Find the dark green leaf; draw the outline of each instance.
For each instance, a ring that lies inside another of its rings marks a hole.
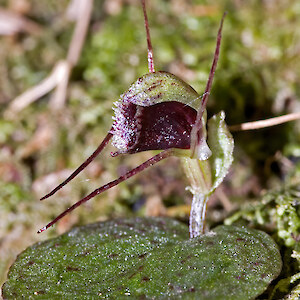
[[[119,299],[130,295],[132,299],[159,299],[169,297],[184,299],[251,299],[263,292],[271,281],[278,276],[281,269],[281,258],[276,245],[266,233],[255,230],[230,226],[221,226],[201,237],[187,240],[188,231],[186,226],[170,219],[156,218],[137,218],[99,223],[76,228],[57,238],[36,244],[21,253],[10,270],[8,279],[3,289],[3,296],[8,299],[32,298],[47,299],[61,298],[66,299],[93,299],[98,298]]]

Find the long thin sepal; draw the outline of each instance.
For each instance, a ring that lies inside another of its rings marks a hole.
[[[68,178],[56,187],[49,193],[40,199],[40,200],[44,200],[48,198],[53,195],[64,186],[69,182],[75,177],[93,161],[100,153],[108,143],[112,137],[113,136],[110,132],[110,130],[102,142],[89,158],[74,171]]]
[[[94,197],[115,186],[129,178],[137,174],[147,168],[151,166],[168,157],[172,154],[172,150],[169,149],[161,152],[155,156],[151,158],[142,164],[128,172],[124,175],[115,180],[110,182],[103,186],[95,190],[91,193],[82,199],[77,202],[62,213],[44,227],[40,229],[37,233],[40,233],[44,231],[53,225],[62,218],[69,213],[82,204]]]
[[[145,0],[142,0],[142,4],[144,16],[144,21],[146,33],[147,38],[148,54],[148,63],[149,73],[154,73],[155,71],[153,55],[153,51],[150,34],[149,25],[147,16]]]
[[[214,56],[206,87],[202,100],[200,107],[197,113],[196,121],[193,127],[191,135],[191,148],[192,152],[194,152],[198,142],[199,142],[198,139],[201,138],[202,123],[202,119],[207,103],[210,93],[213,81],[214,76],[219,58],[220,47],[221,43],[222,35],[222,30],[225,17],[227,13],[225,12],[221,20],[219,30],[218,29],[217,41]]]

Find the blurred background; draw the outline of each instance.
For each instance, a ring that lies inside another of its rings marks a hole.
[[[111,219],[139,215],[162,215],[179,218],[187,223],[191,196],[185,188],[188,184],[177,158],[168,159],[90,201],[63,219],[54,227],[40,235],[35,232],[72,204],[94,189],[118,177],[155,154],[148,152],[111,158],[109,153],[115,149],[110,146],[79,176],[52,198],[39,202],[41,197],[64,179],[93,152],[111,127],[114,103],[133,81],[148,72],[146,39],[141,5],[139,0],[96,0],[92,1],[74,0],[0,0],[0,276],[0,282],[4,280],[9,266],[20,252],[33,243],[63,233],[73,226]],[[208,107],[209,117],[221,110],[225,111],[227,124],[232,125],[300,111],[300,2],[296,0],[277,1],[269,0],[224,0],[220,1],[180,0],[150,0],[147,5],[156,69],[172,72],[187,82],[201,95],[204,91],[214,52],[218,27],[224,10],[228,12],[224,26],[220,58]],[[276,201],[263,207],[260,212],[269,206],[272,215],[249,213],[249,207],[270,191],[293,189],[292,204],[297,216],[299,212],[300,122],[298,121],[256,131],[233,133],[235,140],[235,161],[225,181],[212,197],[208,209],[208,225],[215,226],[234,213],[242,214],[246,204],[249,217],[242,219],[256,227],[264,227],[260,218],[268,218],[266,230],[273,233],[278,225],[276,217]],[[80,20],[90,21],[87,34],[74,31]],[[90,20],[84,6],[93,4]],[[84,38],[81,52],[79,38]],[[296,242],[297,232],[292,233]]]

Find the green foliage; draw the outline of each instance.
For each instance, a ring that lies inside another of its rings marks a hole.
[[[233,161],[233,152],[234,142],[231,134],[229,131],[225,122],[225,112],[221,112],[218,114],[213,116],[208,122],[208,144],[211,151],[211,155],[208,160],[192,159],[188,157],[189,151],[176,150],[178,154],[182,155],[182,162],[186,172],[186,174],[192,184],[191,188],[192,194],[194,190],[204,195],[211,195],[224,179]],[[182,153],[186,153],[185,157]]]
[[[272,296],[268,299],[277,299],[278,297],[287,294],[284,299],[298,299],[300,286],[295,284],[299,282],[300,276],[300,257],[299,253],[300,247],[299,239],[300,225],[300,214],[299,191],[299,185],[293,186],[288,185],[282,189],[274,191],[269,191],[258,200],[245,204],[243,208],[225,220],[225,224],[246,224],[250,226],[258,227],[266,231],[271,231],[278,242],[282,247],[282,254],[285,259],[282,275],[282,279],[278,282],[273,291]]]
[[[197,236],[201,233],[204,232],[206,211],[206,205],[209,198],[224,179],[233,161],[233,152],[234,142],[232,136],[227,127],[225,121],[225,112],[221,112],[213,117],[208,121],[208,142],[211,152],[211,156],[206,160],[202,160],[183,156],[182,160],[186,175],[189,179],[189,184],[192,185],[188,188],[193,195],[191,207],[189,224],[190,228],[190,236],[193,237]],[[200,154],[203,157],[203,153],[207,153],[207,147],[205,142],[203,147],[201,144],[196,147],[194,157]]]
[[[4,144],[8,140],[9,136],[13,133],[14,129],[14,125],[12,123],[5,120],[0,120],[0,144]]]
[[[223,181],[228,172],[233,160],[233,155],[234,141],[230,132],[225,122],[225,114],[223,111],[218,114],[212,117],[208,122],[208,143],[212,151],[212,155],[209,159],[212,175],[212,188],[210,191],[211,194]]]
[[[273,298],[278,291],[285,295],[284,299],[288,299],[297,300],[299,299],[300,291],[300,285],[299,283],[295,285],[296,282],[299,281],[300,277],[300,272],[286,278],[280,280],[276,285],[271,295],[270,299],[274,299]],[[297,260],[298,268],[300,264],[300,243],[298,242],[295,248],[292,253],[291,257]],[[290,288],[293,287],[291,291],[289,293]]]
[[[278,191],[269,191],[259,200],[245,205],[245,207],[226,220],[225,219],[225,224],[229,225],[244,220],[248,221],[252,225],[266,228],[276,228],[276,234],[278,239],[288,247],[295,245],[300,231],[300,212],[299,191],[299,187],[289,187]]]
[[[117,298],[129,296],[134,299],[154,299],[172,297],[183,299],[252,299],[263,292],[271,281],[278,276],[281,269],[281,259],[277,246],[266,233],[255,230],[230,226],[221,226],[206,235],[186,241],[188,234],[186,226],[173,220],[160,218],[142,218],[103,222],[75,228],[68,233],[54,239],[36,244],[24,251],[10,269],[8,280],[4,285],[3,294],[5,298],[33,298],[46,299],[60,297],[67,299]]]

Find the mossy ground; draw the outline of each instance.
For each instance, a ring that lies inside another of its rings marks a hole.
[[[76,224],[85,224],[108,219],[136,215],[154,215],[165,214],[182,218],[187,221],[191,196],[184,190],[187,183],[176,159],[170,159],[90,202],[67,217],[53,229],[41,236],[36,236],[36,230],[86,193],[111,180],[150,157],[154,153],[147,153],[110,159],[111,147],[77,179],[55,197],[41,203],[37,200],[66,176],[68,172],[78,166],[95,148],[110,127],[113,103],[132,81],[147,72],[146,43],[142,13],[139,1],[95,1],[91,26],[80,61],[72,73],[67,104],[59,114],[52,114],[49,110],[49,94],[28,107],[12,120],[5,117],[4,113],[12,99],[47,76],[56,62],[65,57],[74,26],[63,17],[69,1],[28,0],[30,7],[27,13],[28,17],[39,24],[44,32],[40,36],[23,33],[13,37],[1,37],[0,50],[0,228],[1,243],[0,250],[0,272],[3,282],[8,267],[19,252],[36,241],[45,239],[67,230]],[[247,1],[155,1],[148,5],[149,18],[157,69],[172,72],[186,81],[201,94],[205,86],[213,54],[218,25],[224,10],[228,12],[224,27],[221,55],[208,108],[208,116],[224,109],[228,125],[299,111],[300,77],[299,47],[300,39],[300,10],[299,1],[293,0],[277,2]],[[299,266],[295,259],[291,258],[299,232],[287,222],[292,213],[299,221],[299,122],[288,124],[253,132],[235,133],[235,162],[222,187],[211,199],[208,209],[208,225],[220,223],[236,209],[243,217],[243,222],[273,234],[282,245],[281,251],[286,258],[283,279],[299,272]],[[277,195],[293,190],[293,200],[262,201],[262,193],[274,190]],[[255,211],[249,212],[249,207],[259,202],[261,215]],[[2,1],[0,5],[11,9],[15,1]],[[282,294],[288,294],[291,287],[287,285]],[[275,212],[283,210],[282,218]]]

